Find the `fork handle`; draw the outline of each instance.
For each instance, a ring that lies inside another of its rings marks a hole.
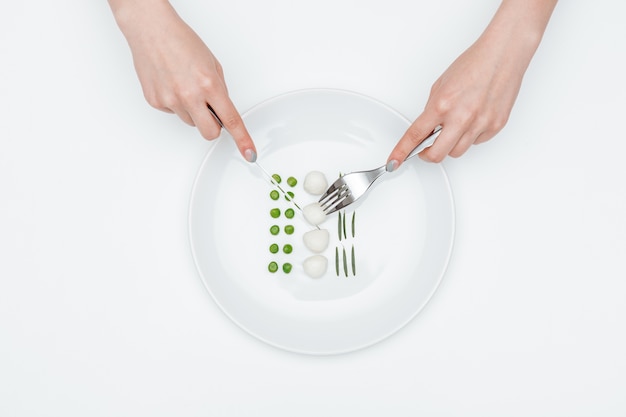
[[[418,154],[425,149],[433,145],[435,141],[441,132],[442,128],[440,125],[435,128],[431,134],[427,137],[414,149],[409,153],[405,160],[407,160]]]

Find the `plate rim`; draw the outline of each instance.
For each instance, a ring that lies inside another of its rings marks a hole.
[[[294,353],[312,356],[328,356],[341,355],[359,351],[375,345],[389,338],[404,328],[418,316],[427,306],[439,288],[449,267],[456,240],[456,203],[448,174],[444,167],[444,162],[438,163],[437,166],[443,176],[446,186],[446,193],[451,203],[450,244],[445,257],[445,262],[434,286],[417,309],[403,321],[399,323],[381,336],[365,343],[349,348],[326,351],[322,352],[313,350],[299,349],[292,348],[268,339],[260,335],[241,323],[229,313],[212,291],[205,278],[198,263],[198,257],[192,239],[192,228],[193,204],[201,172],[217,145],[217,141],[213,141],[210,146],[196,171],[188,202],[187,218],[188,228],[188,241],[196,272],[206,290],[224,315],[246,333],[259,341],[284,351]],[[347,89],[323,87],[325,88],[307,88],[292,90],[275,95],[259,102],[240,114],[243,120],[251,113],[273,102],[292,96],[311,93],[326,93],[348,95],[367,100],[385,108],[399,117],[410,126],[411,121],[391,106],[371,96]],[[224,130],[217,139],[223,140]]]

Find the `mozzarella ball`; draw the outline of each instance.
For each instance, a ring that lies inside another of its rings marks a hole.
[[[325,176],[322,172],[318,171],[310,171],[305,177],[303,185],[304,190],[310,194],[315,195],[320,195],[324,193],[328,187],[328,184]]]
[[[312,225],[316,226],[322,223],[326,219],[326,215],[323,210],[321,206],[317,201],[306,206],[302,210],[304,218]]]
[[[329,241],[329,234],[328,230],[324,229],[315,229],[305,233],[303,236],[303,240],[306,247],[310,250],[315,253],[319,253],[324,251],[328,247]]]
[[[327,265],[328,263],[327,258],[321,255],[314,255],[309,257],[305,260],[303,264],[303,268],[305,272],[309,277],[314,278],[318,278],[324,275],[327,269]]]

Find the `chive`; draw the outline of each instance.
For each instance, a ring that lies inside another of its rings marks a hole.
[[[272,190],[269,195],[272,200],[278,200],[278,199],[280,196],[279,192],[275,190]]]
[[[281,183],[282,179],[281,179],[280,175],[276,174],[273,174],[272,177],[277,183]]]
[[[343,259],[344,273],[347,278],[348,276],[347,257],[346,251],[344,246],[343,251]]]
[[[270,216],[273,218],[278,218],[280,216],[281,212],[279,208],[274,208],[270,210]]]
[[[343,222],[342,227],[343,225],[343,232],[344,238],[348,239],[347,238],[346,229],[346,215],[344,210],[343,218]]]
[[[292,268],[292,264],[288,263],[284,263],[282,267],[284,273],[289,274],[291,272]]]
[[[280,229],[280,227],[276,225],[272,225],[270,228],[270,233],[273,235],[277,235],[279,233]]]
[[[283,248],[283,252],[287,254],[288,254],[292,253],[293,249],[293,248],[291,244],[285,244]]]
[[[269,272],[274,273],[278,270],[278,264],[275,262],[273,261],[269,263],[268,268]]]
[[[295,212],[292,208],[288,208],[285,212],[285,217],[289,218],[290,219],[294,217],[295,213]]]
[[[292,225],[286,225],[284,228],[285,233],[289,235],[293,234],[295,230],[295,227]]]
[[[342,212],[338,211],[338,237],[340,242],[342,239],[341,221],[341,213]]]
[[[294,193],[290,191],[287,191],[285,197],[286,200],[291,202],[294,197]]]
[[[356,274],[355,255],[355,250],[354,245],[352,245],[351,252],[351,259],[352,273],[354,277]]]
[[[287,180],[288,185],[292,187],[294,187],[297,183],[297,182],[296,178],[292,177],[289,177]]]
[[[271,253],[277,253],[279,249],[279,245],[274,243],[275,244],[270,245],[270,247],[269,249]]]
[[[335,259],[336,275],[339,276],[339,262],[338,247],[336,247],[335,254]]]
[[[354,239],[355,235],[355,212],[353,212],[351,222],[352,236]]]

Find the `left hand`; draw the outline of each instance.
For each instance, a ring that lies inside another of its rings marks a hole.
[[[478,40],[456,59],[433,85],[425,108],[401,138],[389,156],[387,166],[388,172],[397,169],[412,150],[438,126],[442,126],[441,134],[433,145],[418,154],[422,159],[431,162],[441,162],[447,155],[458,157],[464,154],[472,144],[482,143],[492,138],[505,126],[520,89],[524,74],[539,44],[557,0],[503,0],[493,19]]]
[[[420,158],[432,162],[441,162],[447,155],[458,157],[464,154],[472,144],[482,143],[492,138],[505,126],[521,86],[524,71],[506,64],[507,54],[494,54],[487,45],[476,43],[455,60],[433,85],[425,108],[401,138],[389,157],[389,161],[398,161],[396,168],[417,145],[433,131],[436,126],[441,125],[442,131],[435,144],[420,153]]]

